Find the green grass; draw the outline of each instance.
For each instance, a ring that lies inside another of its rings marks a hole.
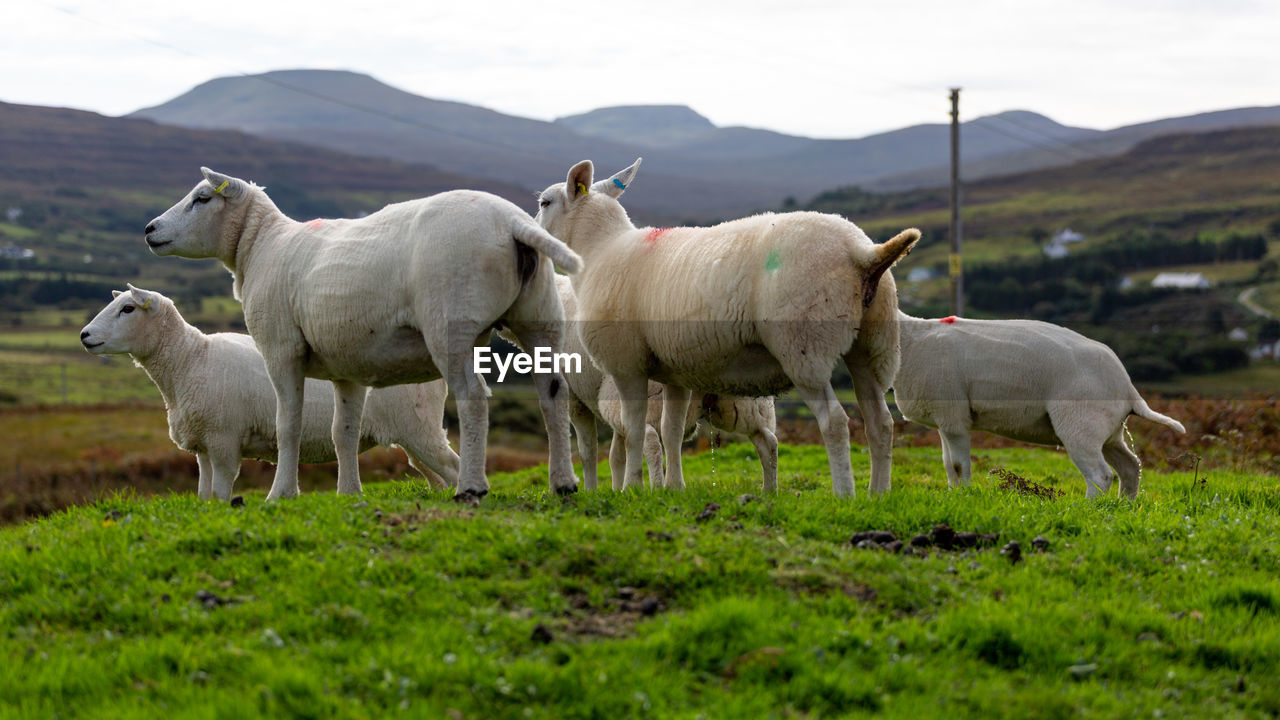
[[[1275,478],[1212,472],[1203,485],[1186,474],[1147,474],[1139,501],[1085,501],[1079,477],[1061,453],[1037,450],[981,451],[980,471],[1001,466],[1068,492],[1056,502],[1008,494],[975,471],[975,488],[946,491],[936,449],[895,451],[895,488],[886,497],[833,500],[821,448],[783,447],[779,495],[757,499],[758,466],[745,445],[686,459],[690,488],[684,493],[581,493],[564,502],[545,493],[545,469],[491,477],[493,492],[474,510],[414,483],[370,484],[362,499],[315,493],[269,506],[255,493],[238,509],[181,495],[143,500],[121,497],[0,532],[0,716],[189,717],[743,718],[796,717],[1262,717],[1280,711],[1274,668],[1280,665],[1280,592],[1275,581],[1280,500]],[[884,528],[908,536],[941,522],[1022,542],[1026,561],[1013,565],[993,550],[912,557],[852,548],[847,541],[853,531]],[[855,472],[865,483],[867,455],[855,451]],[[722,506],[711,520],[695,519],[709,501]],[[1049,539],[1048,553],[1030,550],[1036,535]]]
[[[65,401],[69,404],[162,403],[160,395],[145,373],[135,367],[127,356],[92,356],[82,350],[53,351],[40,349],[24,350],[0,349],[0,407],[11,406],[57,405]]]

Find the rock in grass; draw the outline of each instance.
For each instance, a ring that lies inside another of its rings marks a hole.
[[[944,523],[934,526],[930,533],[930,538],[933,545],[941,549],[948,550],[955,548],[956,533],[950,526]]]
[[[701,522],[707,521],[715,517],[720,507],[719,503],[712,502],[708,502],[704,508],[695,518],[696,521]]]
[[[850,539],[850,543],[858,547],[864,540],[875,545],[882,545],[891,543],[897,540],[896,536],[892,531],[874,530],[855,533]]]
[[[1068,667],[1068,672],[1074,679],[1083,679],[1095,673],[1098,669],[1097,663],[1082,663]]]
[[[1005,545],[1000,551],[1012,564],[1016,564],[1022,559],[1021,545],[1015,540]]]
[[[531,641],[543,645],[551,643],[554,639],[552,632],[544,625],[540,623],[534,627],[531,633]]]
[[[909,543],[912,547],[916,547],[918,548],[931,546],[932,542],[929,536],[923,533],[919,533],[910,538]]]
[[[1032,547],[1038,552],[1047,552],[1050,543],[1043,535],[1035,537],[1031,542]]]
[[[243,496],[238,495],[231,498],[230,502],[230,506],[234,508],[244,507],[245,503]]]

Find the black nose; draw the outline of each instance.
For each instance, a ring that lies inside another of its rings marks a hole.
[[[90,334],[89,331],[85,330],[80,333],[80,338],[82,341],[87,338]]]
[[[156,230],[156,226],[153,221],[146,226],[145,230],[145,234],[150,234]]]

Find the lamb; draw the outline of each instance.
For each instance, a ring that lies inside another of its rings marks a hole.
[[[1109,347],[1058,325],[1028,320],[919,319],[899,313],[903,361],[893,385],[897,405],[905,418],[939,429],[949,486],[970,483],[970,431],[976,428],[1025,442],[1063,446],[1085,478],[1087,498],[1108,492],[1117,473],[1122,495],[1134,499],[1139,488],[1141,462],[1126,443],[1126,420],[1131,413],[1165,425],[1181,434],[1186,431],[1180,422],[1150,409],[1133,385],[1120,360]]]
[[[566,336],[566,352],[576,353],[585,359],[581,372],[566,375],[569,392],[570,419],[577,437],[580,456],[582,460],[584,485],[589,491],[597,488],[597,420],[602,421],[613,430],[609,459],[615,491],[623,489],[626,438],[616,381],[593,365],[576,331],[577,301],[568,276],[556,275],[556,286],[570,326]],[[776,418],[773,398],[732,397],[705,393],[693,393],[684,424],[684,438],[692,435],[699,421],[724,432],[746,435],[756,448],[762,466],[765,492],[776,492],[777,455]],[[660,383],[649,382],[642,456],[649,467],[649,487],[675,487],[667,484],[662,461],[662,447],[656,427],[660,426],[662,408]]]
[[[276,397],[279,461],[268,499],[296,496],[305,376],[333,381],[336,400],[332,431],[338,462],[338,492],[353,495],[361,490],[356,454],[365,389],[444,378],[456,399],[460,421],[460,468],[455,499],[475,503],[489,491],[484,465],[488,420],[488,387],[472,367],[472,351],[497,325],[507,326],[527,346],[560,351],[564,315],[555,291],[551,262],[572,273],[581,267],[581,258],[509,201],[481,191],[458,190],[388,206],[364,218],[295,222],[282,213],[259,186],[202,167],[203,178],[186,197],[147,225],[144,239],[155,255],[219,259],[234,277],[234,294],[243,304],[246,325],[263,356]],[[568,404],[560,372],[534,376],[549,440],[549,485],[554,492],[567,493],[577,489],[569,448]]]
[[[201,499],[229,499],[244,456],[271,461],[276,460],[274,396],[261,354],[248,335],[233,333],[206,334],[186,323],[170,299],[159,293],[128,286],[128,292],[113,291],[113,299],[80,333],[81,342],[90,354],[129,354],[159,388],[166,404],[171,439],[179,448],[196,455],[199,469],[198,492]],[[459,458],[450,447],[442,423],[447,387],[442,379],[433,382],[369,390],[361,426],[360,451],[376,445],[397,445],[404,449],[412,466],[425,476],[429,468],[452,487],[457,481]],[[318,380],[308,380],[302,423],[301,461],[328,462],[336,459],[328,431],[333,415],[332,393]]]
[[[641,160],[613,176],[595,183],[593,163],[586,159],[570,168],[565,182],[552,185],[540,194],[537,222],[584,257],[585,269],[572,279],[580,304],[580,336],[592,359],[617,382],[628,439],[643,438],[648,378],[664,383],[661,437],[667,461],[668,485],[683,486],[679,450],[691,390],[737,396],[772,396],[794,385],[817,420],[827,449],[834,494],[854,495],[847,416],[829,381],[837,361],[843,359],[853,377],[858,401],[866,417],[872,457],[871,492],[886,492],[890,486],[892,423],[884,397],[899,362],[896,289],[889,270],[919,239],[919,230],[909,229],[877,246],[858,227],[840,217],[809,212],[758,215],[707,228],[635,228],[618,199],[634,179]],[[627,442],[624,487],[640,483],[642,449],[639,442]]]

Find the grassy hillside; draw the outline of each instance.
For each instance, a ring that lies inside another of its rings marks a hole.
[[[758,466],[744,447],[689,459],[690,488],[686,493],[582,493],[563,502],[545,493],[545,468],[493,477],[494,491],[479,508],[466,508],[415,483],[370,484],[363,499],[316,493],[268,506],[253,492],[242,508],[200,503],[188,495],[136,501],[125,496],[0,532],[0,716],[189,717],[707,718],[892,717],[1261,717],[1280,712],[1272,671],[1280,661],[1280,595],[1274,583],[1280,498],[1275,479],[1222,471],[1206,475],[1148,473],[1138,502],[1084,501],[1081,481],[1062,455],[1047,451],[998,450],[979,453],[975,488],[947,492],[935,450],[897,450],[894,492],[887,496],[832,502],[821,448],[783,446],[778,496],[758,497]],[[890,530],[905,539],[944,523],[956,530],[1001,534],[994,547],[908,556],[849,544],[855,531]],[[1002,467],[1067,494],[1055,500],[1003,490],[985,473]],[[1022,559],[1015,565],[995,548],[1018,540]],[[865,482],[866,456],[855,452],[855,472]]]

